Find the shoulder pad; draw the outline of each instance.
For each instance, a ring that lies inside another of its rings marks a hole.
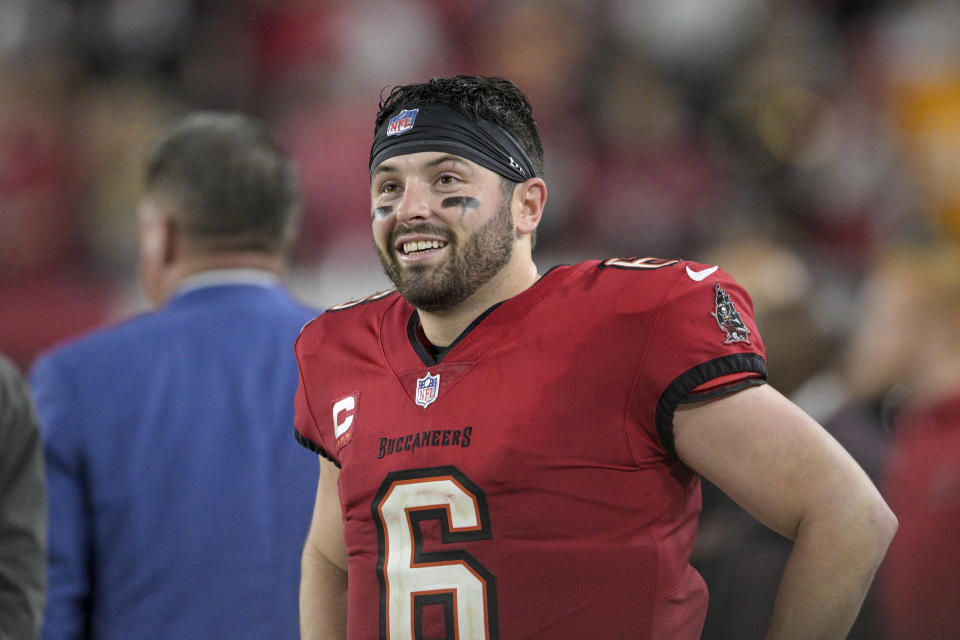
[[[653,257],[632,257],[630,258],[610,258],[602,261],[599,265],[600,268],[610,268],[632,270],[649,270],[672,266],[679,263],[680,259],[665,259]]]
[[[383,299],[396,291],[396,289],[391,289],[379,292],[378,292],[359,299],[336,304],[325,311],[332,312],[341,311]]]

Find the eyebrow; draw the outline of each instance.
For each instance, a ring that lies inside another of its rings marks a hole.
[[[378,167],[376,167],[371,175],[371,179],[378,175],[383,173],[393,172],[397,170],[393,166],[381,163]]]

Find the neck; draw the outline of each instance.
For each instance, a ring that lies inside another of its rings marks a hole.
[[[444,347],[448,346],[461,335],[472,322],[493,305],[511,298],[532,286],[540,277],[533,261],[513,268],[503,270],[460,304],[450,309],[437,312],[418,311],[422,329],[428,340],[435,346]]]

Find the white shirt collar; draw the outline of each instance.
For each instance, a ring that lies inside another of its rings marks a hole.
[[[213,286],[232,285],[251,285],[267,287],[276,286],[279,282],[279,278],[272,272],[265,270],[250,268],[237,268],[233,269],[213,269],[192,274],[181,280],[176,289],[176,296],[194,290]]]

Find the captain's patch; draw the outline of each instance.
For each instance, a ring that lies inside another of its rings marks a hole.
[[[354,423],[358,413],[359,406],[359,392],[356,392],[340,398],[331,403],[331,412],[333,423],[335,436],[338,449],[342,449],[351,440],[353,433]]]

